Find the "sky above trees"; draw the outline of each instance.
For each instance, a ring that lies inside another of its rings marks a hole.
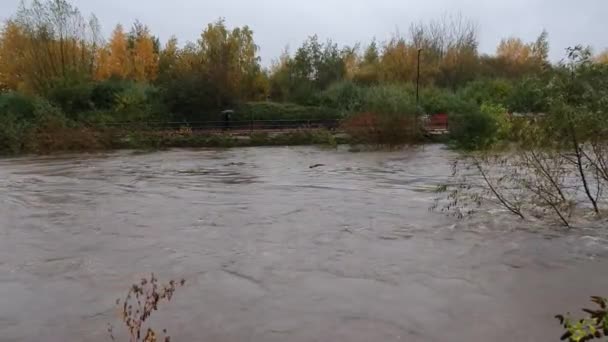
[[[476,22],[479,28],[480,52],[493,53],[501,39],[515,36],[527,41],[533,41],[544,28],[548,31],[551,45],[550,60],[557,61],[562,58],[566,47],[578,44],[591,45],[598,52],[608,48],[607,24],[604,17],[608,12],[608,2],[604,0],[513,0],[509,1],[469,0],[429,0],[421,1],[399,0],[327,0],[292,1],[278,0],[234,0],[212,1],[188,0],[156,1],[132,0],[77,0],[72,3],[79,7],[83,14],[94,13],[99,19],[105,39],[109,38],[116,24],[129,25],[137,19],[151,28],[154,35],[165,41],[175,34],[181,43],[198,40],[202,27],[222,16],[230,26],[248,25],[254,32],[256,42],[259,46],[263,64],[268,65],[288,45],[292,53],[309,35],[318,34],[321,40],[329,38],[340,44],[352,45],[358,42],[365,44],[375,37],[380,41],[388,40],[396,32],[406,33],[411,23],[440,18],[444,15],[460,14]],[[18,0],[0,0],[0,20],[6,19],[18,8]]]

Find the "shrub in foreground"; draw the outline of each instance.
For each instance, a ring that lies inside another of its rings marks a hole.
[[[581,342],[608,337],[608,299],[594,295],[590,300],[596,305],[595,309],[584,308],[582,311],[586,313],[586,317],[579,319],[573,319],[569,314],[565,315],[557,315],[556,317],[560,322],[565,331],[560,340],[567,340],[571,342]]]
[[[129,335],[129,341],[134,342],[150,342],[163,341],[168,342],[172,339],[167,335],[167,329],[160,331],[152,326],[150,322],[151,315],[159,310],[159,304],[171,301],[177,289],[184,286],[186,280],[182,279],[179,282],[172,280],[165,284],[160,284],[154,274],[151,274],[150,278],[144,278],[139,282],[132,285],[124,299],[119,299],[115,302],[119,307],[121,319]],[[108,332],[112,341],[116,341],[113,325],[108,324]]]

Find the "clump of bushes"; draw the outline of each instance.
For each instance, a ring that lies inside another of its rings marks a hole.
[[[450,115],[450,137],[452,145],[457,148],[467,150],[473,150],[486,149],[509,136],[511,124],[506,108],[500,105],[489,103],[483,103],[480,108],[458,113],[454,113]]]
[[[10,92],[0,94],[0,154],[14,154],[27,152],[38,153],[47,153],[59,151],[72,151],[102,149],[115,147],[115,131],[90,127],[71,119],[57,106],[41,98],[28,96],[17,93]]]
[[[418,120],[415,98],[411,95],[409,87],[405,86],[389,85],[387,86],[375,86],[362,88],[357,112],[352,113],[343,120],[342,127],[350,136],[353,142],[361,144],[380,146],[397,146],[419,142],[422,134]]]
[[[363,99],[365,94],[366,88],[349,81],[343,81],[332,84],[320,96],[320,103],[324,106],[340,110],[343,114],[347,114],[360,111],[363,105]]]
[[[417,114],[418,110],[416,107],[415,97],[411,87],[407,85],[380,85],[378,86],[368,87],[364,93],[362,108],[363,111],[370,112],[388,114],[407,114],[412,115]]]
[[[353,143],[377,146],[382,147],[392,147],[416,143],[420,141],[421,133],[415,116],[395,113],[376,113],[368,112],[351,116],[343,122],[342,126],[349,135]]]
[[[66,127],[67,120],[60,110],[46,101],[39,98],[31,97],[16,93],[11,92],[0,94],[0,152],[11,154],[19,153],[40,145],[36,139],[38,135],[48,127],[52,126],[59,127]]]
[[[161,120],[164,114],[164,107],[161,103],[161,93],[159,89],[149,84],[117,79],[110,79],[105,81],[93,82],[89,80],[81,80],[71,81],[67,78],[59,81],[50,88],[46,97],[50,102],[56,106],[71,120],[92,125],[97,125],[118,122],[154,121]]]

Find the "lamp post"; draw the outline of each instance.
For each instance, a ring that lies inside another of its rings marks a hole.
[[[416,87],[416,102],[417,110],[419,111],[420,106],[419,103],[419,92],[420,72],[420,66],[421,54],[422,50],[420,47],[417,51],[417,68]]]

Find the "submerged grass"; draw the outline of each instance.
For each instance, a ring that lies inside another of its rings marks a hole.
[[[87,128],[65,128],[60,130],[47,130],[34,132],[31,137],[16,153],[27,153],[46,154],[60,152],[70,152],[121,149],[155,150],[168,148],[207,147],[218,147],[222,148],[264,146],[315,145],[321,145],[334,147],[340,144],[349,143],[348,137],[342,136],[336,137],[332,132],[323,129],[315,130],[307,130],[279,133],[255,132],[249,135],[234,135],[229,132],[198,134],[188,130],[172,131],[128,131],[112,129],[100,130],[94,130]]]

